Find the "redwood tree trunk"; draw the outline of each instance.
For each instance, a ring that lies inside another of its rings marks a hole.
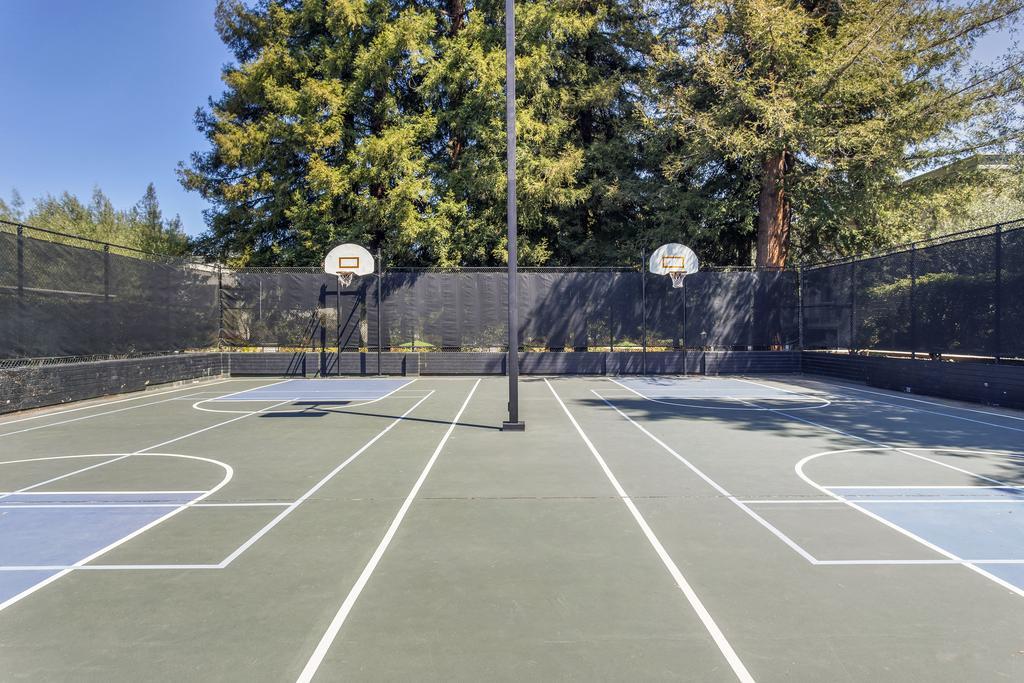
[[[447,0],[447,5],[446,9],[449,21],[448,32],[449,37],[454,37],[460,32],[464,25],[466,9],[466,0]]]
[[[762,162],[761,184],[758,203],[758,220],[756,258],[755,262],[757,267],[784,267],[788,251],[790,219],[788,208],[788,199],[785,190],[786,151],[780,151],[766,155]]]
[[[446,0],[446,10],[448,17],[448,37],[456,37],[464,27],[466,11],[466,0]],[[453,123],[453,128],[449,131],[448,150],[452,169],[454,167],[467,143],[467,137],[465,132],[458,123]],[[448,109],[452,111],[458,111],[462,105],[463,96],[460,89],[454,88],[452,92],[451,99],[448,103]]]

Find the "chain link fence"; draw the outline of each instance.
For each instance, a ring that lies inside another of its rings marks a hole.
[[[801,286],[803,323],[803,348],[872,351],[936,357],[957,355],[1002,358],[1024,358],[1024,219],[927,240],[884,252],[854,259],[801,268]]]
[[[219,268],[9,222],[0,222],[0,358],[60,357],[137,354],[204,348],[217,345],[220,315]]]
[[[235,269],[169,257],[0,220],[0,358],[11,364],[33,358],[102,358],[213,348],[277,350],[506,351],[508,284],[505,268],[389,268],[344,287],[317,267]],[[633,266],[593,268],[521,268],[518,277],[522,351],[606,351],[704,349],[779,350],[805,348],[936,356],[1024,357],[1024,224],[1022,220],[917,243],[878,254],[787,270],[713,267],[687,277],[682,289],[672,289],[668,278],[646,274],[642,258]]]

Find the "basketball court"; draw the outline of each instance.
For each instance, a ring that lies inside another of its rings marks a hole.
[[[520,410],[530,429],[502,435],[495,424],[508,398],[505,378],[431,377],[336,379],[218,379],[0,418],[0,643],[0,678],[125,681],[149,678],[264,681],[339,680],[679,679],[690,680],[991,680],[1024,678],[1024,414],[790,375],[783,377],[530,377],[520,380]]]

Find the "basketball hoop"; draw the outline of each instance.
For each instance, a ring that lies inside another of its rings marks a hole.
[[[374,260],[371,254],[363,247],[353,244],[342,244],[331,250],[325,258],[324,265],[325,272],[337,276],[339,289],[350,287],[356,277],[370,274],[374,272]]]
[[[668,275],[671,280],[671,287],[676,288],[683,288],[686,275],[697,273],[700,267],[699,260],[692,250],[680,244],[670,243],[660,247],[653,252],[650,258],[648,266],[650,272],[659,275]]]

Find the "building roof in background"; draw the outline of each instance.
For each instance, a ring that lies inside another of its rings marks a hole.
[[[904,182],[907,184],[940,179],[949,175],[979,171],[992,171],[1007,170],[1011,168],[1015,155],[1009,154],[979,154],[952,162],[943,166],[910,178]]]

